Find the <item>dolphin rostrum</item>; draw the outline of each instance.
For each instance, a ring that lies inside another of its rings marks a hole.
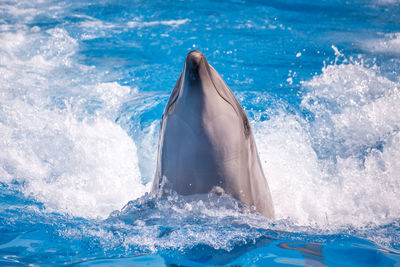
[[[217,190],[228,194],[247,205],[251,209],[269,218],[274,218],[274,209],[268,184],[263,172],[252,131],[247,116],[232,92],[214,68],[207,61],[205,57],[200,51],[194,50],[187,55],[183,70],[172,92],[163,114],[159,136],[157,166],[152,191],[159,191],[165,176],[173,190],[182,195],[205,194]]]

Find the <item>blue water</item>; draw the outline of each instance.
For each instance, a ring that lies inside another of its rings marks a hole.
[[[51,1],[15,1],[0,1],[0,265],[11,266],[39,265],[50,266],[67,264],[108,266],[113,265],[182,265],[187,266],[226,265],[392,266],[400,264],[400,104],[400,2],[393,0],[359,1],[210,1]],[[240,204],[227,196],[220,198],[210,194],[208,201],[190,200],[174,194],[160,199],[148,193],[155,169],[158,133],[161,115],[170,93],[182,69],[186,54],[193,49],[201,50],[234,92],[250,119],[261,160],[271,191],[277,217],[274,221],[252,214],[240,214]]]

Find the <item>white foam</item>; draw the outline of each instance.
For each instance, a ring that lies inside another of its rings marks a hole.
[[[376,0],[376,4],[381,5],[387,5],[398,4],[399,2],[399,0]]]
[[[369,40],[363,43],[362,47],[367,50],[373,52],[377,53],[381,53],[396,54],[396,55],[400,54],[400,33],[392,33],[388,34],[385,34],[383,38]]]
[[[90,19],[86,20],[85,20],[80,23],[80,26],[86,28],[93,28],[97,30],[106,29],[111,29],[117,26],[111,23],[106,23],[96,19],[89,17],[85,17]]]
[[[18,180],[22,185],[21,191],[43,203],[48,210],[84,217],[106,217],[112,211],[120,208],[129,201],[142,195],[146,189],[141,180],[135,143],[121,127],[114,122],[116,112],[124,98],[135,93],[137,89],[119,85],[115,82],[101,82],[103,76],[92,67],[79,64],[74,58],[79,44],[65,30],[58,28],[43,31],[37,27],[31,29],[22,25],[15,31],[0,33],[0,81],[2,85],[0,93],[0,173],[0,181],[8,183]]]
[[[15,29],[17,27],[24,26],[32,22],[36,17],[41,15],[48,16],[52,18],[56,18],[63,15],[64,12],[68,10],[69,5],[67,3],[63,2],[54,3],[53,1],[49,0],[29,1],[31,0],[12,0],[8,1],[0,1],[0,12],[2,13],[2,17],[6,17],[9,19],[15,20],[16,23],[12,25],[7,25]]]
[[[256,122],[255,133],[260,154],[268,181],[270,185],[278,219],[288,218],[300,225],[316,225],[325,229],[342,227],[348,225],[359,227],[368,224],[383,224],[391,222],[400,216],[399,181],[400,166],[398,162],[400,155],[400,108],[399,104],[400,90],[398,81],[394,82],[380,75],[378,66],[367,67],[358,62],[326,66],[321,73],[303,84],[308,93],[303,97],[302,106],[312,113],[314,119],[308,122],[297,115],[289,115],[284,111],[265,122]]]
[[[174,20],[156,21],[131,21],[127,23],[127,26],[133,28],[147,27],[159,25],[171,26],[172,27],[177,27],[179,26],[187,23],[191,21],[188,19],[180,19],[178,20]]]
[[[315,185],[320,175],[320,171],[317,158],[315,152],[312,148],[310,138],[302,125],[295,116],[282,113],[281,115],[274,117],[270,120],[265,122],[260,122],[255,125],[255,136],[260,157],[267,180],[269,184],[276,212],[276,216],[279,220],[288,217],[300,224],[308,224],[321,218],[315,218],[315,205],[321,206],[316,210],[321,210],[324,204],[320,201],[316,202],[313,198],[317,192],[311,193],[310,189],[315,191]]]
[[[13,101],[14,110],[8,110],[7,118],[13,118],[14,123],[8,127],[2,124],[2,140],[7,140],[0,145],[3,152],[0,158],[2,173],[6,173],[5,181],[18,180],[25,183],[23,191],[26,195],[30,195],[42,202],[51,210],[83,217],[107,216],[110,212],[121,207],[130,200],[138,197],[144,193],[144,187],[141,182],[136,153],[136,147],[131,138],[116,124],[105,118],[97,118],[90,121],[80,121],[73,117],[68,111],[63,112],[44,110],[39,110],[32,106],[20,101]]]
[[[117,24],[102,21],[89,16],[81,15],[75,15],[75,17],[83,18],[86,19],[79,23],[79,26],[82,27],[82,32],[80,38],[83,40],[89,40],[97,38],[104,37],[110,34],[109,32],[112,31],[119,31],[118,28],[119,25]]]

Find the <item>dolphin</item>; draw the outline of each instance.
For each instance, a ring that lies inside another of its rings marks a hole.
[[[187,54],[183,70],[173,90],[163,113],[159,135],[157,162],[155,176],[152,187],[152,192],[160,192],[165,178],[175,191],[181,195],[207,194],[212,191],[227,194],[247,205],[250,209],[268,218],[274,218],[274,209],[268,184],[263,172],[252,131],[246,114],[230,89],[217,72],[207,61],[204,55],[199,50],[193,50]]]

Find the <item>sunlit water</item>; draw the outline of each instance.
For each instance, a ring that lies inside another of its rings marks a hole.
[[[321,266],[394,265],[400,261],[400,4],[397,0],[357,1],[232,1],[228,2],[110,1],[15,1],[0,1],[0,265],[55,265],[75,263],[85,265],[143,265],[147,264],[216,265],[284,264]],[[175,194],[161,199],[148,193],[155,169],[158,132],[163,109],[182,68],[186,53],[193,49],[201,50],[235,93],[251,121],[263,167],[270,186],[277,218],[271,221],[257,215],[240,213],[240,204],[228,197],[220,198],[210,194],[208,201],[189,200]]]

